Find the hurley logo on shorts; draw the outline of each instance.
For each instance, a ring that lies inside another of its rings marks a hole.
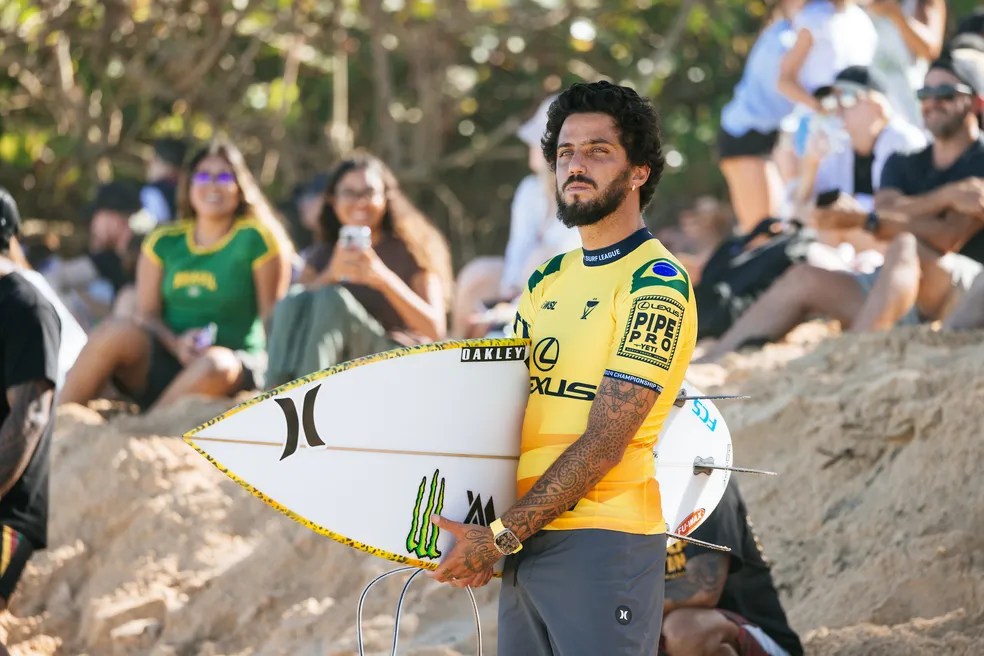
[[[461,352],[460,362],[511,361],[525,361],[526,356],[527,346],[496,346],[494,347],[462,347]]]
[[[618,623],[624,626],[630,624],[632,617],[632,612],[630,608],[624,605],[616,608],[616,619]]]
[[[427,476],[422,477],[413,510],[413,518],[406,544],[407,552],[416,555],[420,558],[437,559],[443,554],[436,547],[439,536],[440,529],[429,521],[433,514],[440,514],[443,510],[445,479],[439,475],[439,470],[435,470],[430,482],[426,506],[421,514],[421,508],[427,487]],[[438,488],[438,480],[440,476],[440,483]]]

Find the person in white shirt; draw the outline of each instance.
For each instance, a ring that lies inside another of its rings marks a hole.
[[[921,129],[909,123],[893,109],[887,97],[889,86],[886,76],[873,67],[851,66],[839,72],[832,85],[818,89],[815,94],[827,111],[837,116],[842,122],[849,142],[844,147],[831,151],[826,134],[818,131],[812,135],[803,159],[801,179],[797,194],[804,211],[809,213],[814,224],[829,225],[832,221],[832,215],[850,213],[865,215],[874,209],[874,195],[880,188],[881,174],[887,160],[895,153],[911,153],[926,147],[928,139]],[[884,251],[885,244],[877,242],[870,233],[858,229],[821,231],[822,240],[833,247],[848,242],[857,253],[870,249]],[[819,197],[827,196],[833,198],[833,192],[840,192],[832,202],[817,202]]]
[[[831,85],[838,72],[854,65],[867,66],[872,63],[877,45],[877,34],[870,18],[855,0],[812,0],[792,19],[797,40],[781,60],[778,82],[778,89],[797,105],[783,127],[795,134],[795,150],[798,157],[803,155],[811,122],[822,109],[819,101],[813,94],[819,88]]]
[[[946,26],[947,13],[945,0],[870,0],[865,8],[871,17],[878,37],[877,46],[872,66],[883,74],[887,86],[886,93],[890,103],[908,122],[919,127],[923,126],[920,104],[916,96],[916,89],[920,88],[930,63],[941,55]]]
[[[552,257],[581,247],[579,232],[556,221],[556,204],[553,177],[543,157],[540,144],[547,122],[547,110],[557,95],[552,95],[542,102],[535,115],[520,127],[517,134],[529,148],[529,164],[532,174],[525,177],[517,187],[511,207],[509,239],[504,257],[490,256],[475,258],[459,272],[451,314],[450,338],[469,338],[483,336],[498,325],[511,322],[520,296],[529,277],[536,268]]]

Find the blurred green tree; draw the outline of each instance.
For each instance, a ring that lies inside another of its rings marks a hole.
[[[769,10],[764,0],[159,0],[0,0],[0,182],[15,192],[27,216],[74,220],[98,182],[114,178],[141,179],[149,140],[166,134],[204,141],[222,130],[242,147],[265,189],[274,200],[289,200],[290,189],[316,171],[326,171],[339,156],[354,146],[370,147],[388,160],[423,210],[448,234],[458,265],[477,253],[501,251],[508,232],[509,203],[516,184],[527,174],[525,148],[513,133],[545,95],[578,80],[606,79],[631,85],[654,98],[660,109],[670,163],[652,211],[653,222],[672,221],[678,208],[698,193],[725,193],[712,151],[720,112],[740,74],[744,59]]]

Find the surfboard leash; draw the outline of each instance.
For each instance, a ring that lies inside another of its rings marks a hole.
[[[403,605],[410,586],[414,579],[426,570],[410,566],[395,569],[377,576],[367,585],[359,599],[357,615],[357,637],[359,656],[365,656],[363,640],[363,610],[365,600],[371,588],[381,581],[390,576],[408,571],[415,570],[404,585],[398,603],[395,618],[391,656],[396,656],[398,645],[400,624],[402,615]],[[477,639],[477,656],[483,656],[482,632],[478,605],[472,588],[466,586],[474,614]]]

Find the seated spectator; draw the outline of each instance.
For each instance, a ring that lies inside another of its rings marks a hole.
[[[720,502],[706,521],[690,535],[695,539],[731,548],[727,553],[680,541],[667,548],[663,622],[659,656],[716,656],[720,654],[736,654],[740,656],[802,656],[803,648],[797,635],[789,625],[770,571],[770,566],[748,519],[746,507],[737,485],[733,475]]]
[[[697,198],[693,208],[684,210],[680,215],[679,222],[683,239],[678,251],[670,249],[685,267],[694,285],[699,283],[704,266],[712,255],[724,241],[733,235],[735,221],[730,209],[713,197],[705,196]]]
[[[819,226],[828,229],[865,229],[887,244],[884,266],[872,273],[855,274],[802,265],[791,268],[756,302],[702,359],[709,362],[752,341],[780,339],[797,324],[813,316],[829,316],[851,331],[887,330],[898,323],[908,325],[944,319],[981,271],[984,254],[984,148],[977,117],[984,106],[984,54],[964,49],[955,50],[932,64],[920,93],[925,124],[936,139],[928,148],[908,155],[894,154],[886,164],[875,200],[875,211],[868,214],[837,213]]]
[[[325,193],[329,177],[323,174],[318,174],[300,190],[297,199],[297,206],[301,226],[307,233],[304,247],[300,254],[303,262],[307,263],[311,256],[321,251],[324,240],[321,225],[321,215],[326,201]]]
[[[50,262],[43,272],[51,285],[70,308],[78,321],[88,331],[111,314],[118,296],[123,294],[131,299],[123,303],[132,308],[132,294],[140,236],[134,235],[130,223],[132,217],[141,210],[139,191],[135,186],[120,182],[113,182],[101,186],[97,191],[96,198],[86,211],[89,225],[89,252],[85,256],[68,260],[57,260]]]
[[[930,63],[941,56],[947,17],[946,0],[871,0],[864,6],[870,16],[877,34],[877,46],[871,66],[883,76],[885,87],[884,93],[897,113],[911,124],[922,127],[922,115],[915,91],[922,83]]]
[[[721,111],[721,128],[717,145],[721,171],[727,182],[740,232],[748,232],[765,218],[779,216],[785,186],[772,154],[778,139],[780,123],[794,108],[793,102],[782,94],[776,86],[780,60],[796,39],[791,21],[803,5],[803,0],[781,0],[775,9],[772,21],[758,37],[747,58],[741,80],[735,88],[733,97]]]
[[[855,0],[809,0],[792,21],[797,40],[781,59],[777,88],[797,106],[792,115],[796,135],[795,148],[797,155],[803,156],[807,135],[818,125],[824,125],[823,116],[812,116],[823,109],[819,101],[813,94],[819,88],[831,85],[837,73],[850,66],[867,66],[872,63],[877,43],[877,36],[871,20]]]
[[[839,72],[832,86],[818,89],[816,93],[826,110],[840,118],[850,139],[850,148],[830,152],[827,134],[818,131],[811,136],[802,164],[802,175],[796,195],[803,205],[813,205],[818,195],[840,191],[837,200],[825,206],[812,208],[813,225],[820,223],[829,224],[836,213],[855,213],[863,219],[874,207],[874,195],[880,187],[882,172],[889,157],[896,153],[908,153],[926,148],[927,140],[922,131],[894,113],[885,94],[887,85],[883,75],[873,68],[854,66]],[[821,231],[821,238],[832,247],[847,241],[859,251],[880,246],[870,235],[859,229],[852,231]]]
[[[296,378],[354,358],[396,348],[442,339],[446,332],[446,309],[451,287],[450,253],[443,237],[403,194],[393,173],[375,156],[358,152],[338,165],[328,182],[320,224],[324,241],[316,252],[311,253],[301,278],[302,288],[296,289],[274,309],[270,329],[268,387],[275,387]],[[369,227],[369,243],[346,243],[340,237],[344,228]]]
[[[67,379],[61,403],[85,403],[96,396],[110,380],[143,409],[170,404],[183,395],[228,396],[242,390],[262,388],[265,365],[263,322],[286,289],[292,249],[265,200],[258,202],[258,191],[238,152],[232,145],[217,142],[192,158],[182,189],[181,216],[189,218],[157,228],[145,241],[137,272],[138,309],[135,318],[116,318],[105,322],[94,331]]]
[[[971,287],[942,323],[942,331],[956,331],[975,330],[984,328],[984,275],[978,275]]]
[[[556,219],[555,180],[542,154],[540,142],[546,127],[548,108],[557,96],[550,96],[540,104],[536,114],[519,128],[518,136],[529,148],[529,168],[533,173],[522,180],[516,189],[511,206],[509,238],[504,257],[490,256],[477,258],[466,265],[459,274],[451,314],[451,338],[481,337],[487,333],[492,323],[507,324],[512,321],[521,292],[529,277],[538,266],[556,255],[582,247],[577,229],[568,228]]]
[[[182,140],[171,138],[163,138],[155,141],[153,148],[153,155],[147,165],[146,174],[147,182],[140,192],[140,199],[144,209],[152,220],[145,231],[149,231],[155,225],[170,222],[176,218],[178,184],[186,155],[187,147]]]

